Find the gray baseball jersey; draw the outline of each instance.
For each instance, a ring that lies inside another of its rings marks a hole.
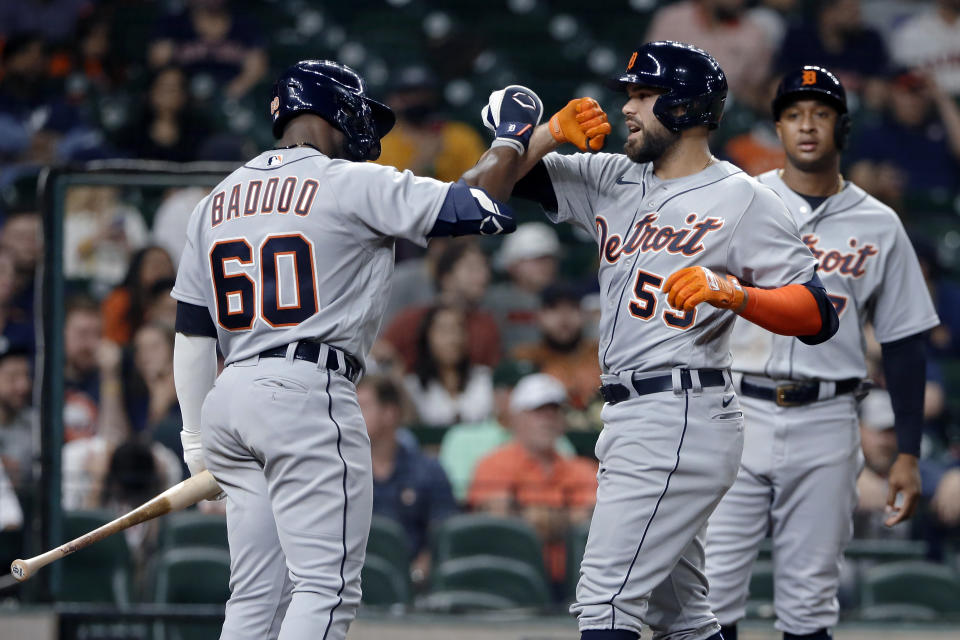
[[[331,159],[309,147],[266,151],[231,174],[197,205],[191,217],[173,296],[181,301],[209,308],[218,332],[219,344],[228,364],[301,339],[317,339],[348,352],[363,361],[377,334],[388,296],[393,265],[394,236],[424,245],[450,184],[374,164]]]
[[[829,198],[813,211],[805,199],[787,187],[775,170],[758,176],[759,181],[776,191],[786,204],[801,233],[801,237],[819,262],[819,275],[838,313],[841,326],[826,348],[806,345],[792,337],[772,334],[750,323],[738,322],[731,337],[735,370],[777,379],[816,379],[839,380],[866,376],[864,323],[872,322],[879,343],[891,342],[935,327],[939,321],[911,244],[896,213],[852,183],[846,182],[841,192]]]
[[[673,271],[698,264],[721,274],[732,274],[750,285],[767,288],[811,281],[817,264],[800,239],[795,224],[777,195],[730,163],[718,162],[693,175],[667,181],[655,177],[651,164],[636,164],[623,154],[585,154],[563,155],[552,153],[544,158],[558,201],[558,213],[549,215],[554,222],[569,221],[589,231],[598,242],[600,254],[599,285],[604,300],[600,323],[600,362],[603,372],[667,370],[673,367],[729,367],[731,360],[728,347],[729,332],[737,316],[730,312],[705,305],[685,314],[670,308],[660,288]]]

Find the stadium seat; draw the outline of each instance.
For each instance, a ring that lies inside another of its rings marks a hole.
[[[586,521],[578,525],[571,526],[567,533],[566,546],[566,578],[565,578],[567,594],[571,596],[575,595],[576,587],[579,580],[581,563],[585,550],[589,530],[590,522]]]
[[[960,614],[960,578],[953,569],[941,565],[920,561],[904,561],[877,565],[868,569],[864,573],[862,583],[862,601],[865,609],[881,605],[915,605],[930,609],[941,614]]]
[[[475,555],[473,556],[449,559],[436,566],[433,571],[431,593],[455,591],[470,591],[494,595],[503,598],[503,604],[509,602],[512,607],[534,607],[546,605],[550,600],[548,587],[544,576],[524,561],[500,556]]]
[[[8,567],[13,560],[23,557],[23,533],[22,529],[0,531],[0,567]]]
[[[433,538],[433,561],[435,565],[454,559],[476,556],[495,556],[519,561],[529,565],[542,579],[546,577],[541,544],[535,532],[526,522],[519,518],[506,518],[481,514],[461,514],[447,519],[435,530]]]
[[[69,602],[91,602],[112,603],[120,605],[128,603],[130,598],[131,559],[125,536],[119,534],[110,536],[88,547],[65,557],[61,562],[61,573],[59,585],[54,585],[56,600]],[[70,511],[63,514],[63,542],[72,540],[93,530],[114,519],[116,515],[107,511]]]
[[[155,574],[154,601],[158,603],[177,604],[224,604],[230,595],[229,588],[230,559],[228,551],[207,547],[186,547],[164,551],[158,559]],[[219,637],[221,622],[192,622],[188,623],[158,623],[155,630],[157,635],[165,640],[202,640]]]
[[[443,613],[454,614],[475,611],[484,611],[508,609],[515,606],[511,600],[502,596],[483,592],[464,590],[442,590],[433,592],[417,598],[415,605],[416,610],[434,613]]]
[[[410,587],[408,574],[400,570],[389,561],[376,555],[368,554],[361,571],[362,599],[364,604],[377,606],[402,605],[408,602],[410,595]]]
[[[886,562],[890,562],[922,559],[926,553],[926,542],[917,540],[876,539],[853,539],[843,553],[848,560]]]
[[[167,550],[188,547],[210,547],[228,550],[226,521],[224,516],[213,514],[206,514],[196,510],[192,510],[172,514],[167,517],[166,525],[161,537],[162,541],[161,548]]]
[[[748,598],[746,606],[748,617],[770,618],[775,615],[773,607],[774,593],[774,566],[772,561],[758,560],[754,565],[750,578]]]
[[[373,515],[366,551],[367,557],[375,556],[390,563],[400,573],[405,574],[409,573],[410,550],[406,534],[401,525],[395,521],[385,517]]]

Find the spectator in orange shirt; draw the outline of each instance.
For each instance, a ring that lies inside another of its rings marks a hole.
[[[490,279],[490,270],[487,257],[472,239],[455,239],[449,243],[436,260],[435,276],[438,293],[434,305],[454,308],[464,312],[467,331],[467,351],[470,364],[494,367],[500,361],[501,350],[500,333],[496,320],[492,314],[478,308],[486,292]],[[413,372],[417,357],[417,340],[418,330],[421,325],[430,305],[417,305],[401,310],[383,332],[382,338],[392,346],[401,357],[408,372]]]
[[[539,342],[520,345],[513,350],[512,357],[516,360],[530,361],[540,372],[556,377],[565,386],[571,407],[578,410],[584,410],[596,395],[600,382],[600,370],[597,356],[598,346],[596,339],[584,338],[585,317],[580,305],[581,295],[574,287],[555,283],[541,293],[541,307],[537,314],[537,322],[542,336]]]
[[[566,571],[576,568],[565,568],[565,535],[571,526],[586,521],[592,513],[597,486],[595,462],[581,457],[565,458],[556,451],[556,441],[565,429],[562,408],[567,399],[565,388],[555,377],[537,373],[522,378],[511,395],[510,407],[512,415],[510,421],[515,439],[485,457],[478,464],[468,494],[467,503],[475,510],[506,516],[520,516],[532,525],[544,542],[544,557],[549,576],[557,583],[562,582]]]
[[[134,332],[143,324],[145,314],[151,294],[152,287],[161,281],[173,279],[176,273],[170,257],[166,250],[158,246],[147,246],[133,254],[124,282],[111,291],[102,304],[101,309],[104,337],[122,346],[128,345]]]

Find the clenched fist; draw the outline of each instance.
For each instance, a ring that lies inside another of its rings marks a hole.
[[[487,105],[481,110],[481,118],[484,125],[495,132],[496,137],[492,146],[507,145],[514,147],[521,154],[525,152],[533,130],[540,121],[543,111],[542,103],[536,93],[526,87],[519,85],[510,85],[502,89],[491,93]]]
[[[723,278],[705,267],[693,266],[676,271],[669,277],[664,285],[663,290],[671,307],[679,310],[690,311],[702,302],[706,302],[714,307],[739,311],[746,305],[746,294],[736,278],[729,275]]]
[[[598,151],[604,147],[606,135],[611,134],[611,126],[607,120],[607,116],[595,99],[588,97],[584,97],[572,100],[563,108],[551,117],[549,124],[550,133],[556,141],[561,143],[570,142],[577,146],[581,151]]]

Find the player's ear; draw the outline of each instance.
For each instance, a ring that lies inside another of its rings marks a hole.
[[[782,145],[783,141],[783,140],[781,128],[781,123],[779,119],[775,123],[775,127],[777,136]]]

